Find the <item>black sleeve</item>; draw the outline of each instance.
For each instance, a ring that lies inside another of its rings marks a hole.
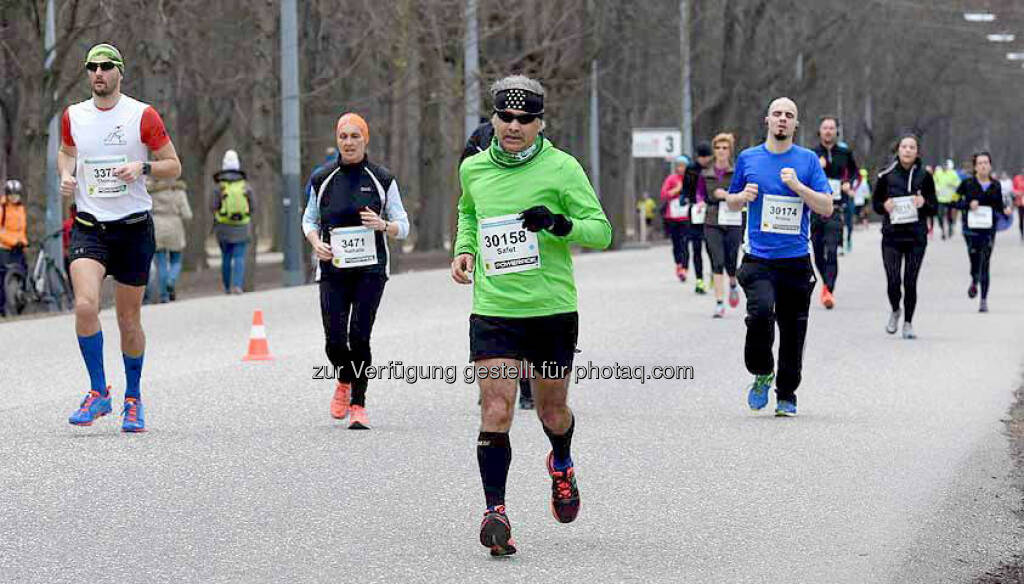
[[[699,168],[694,161],[691,166],[688,166],[684,175],[681,192],[683,199],[686,204],[691,204],[696,203],[696,198],[699,181]]]
[[[985,204],[993,208],[994,213],[1002,213],[1004,208],[1001,187],[1001,183],[994,179],[992,179],[991,186],[994,187],[986,191],[986,199]]]
[[[847,167],[848,171],[848,182],[850,182],[852,186],[856,179],[859,175],[859,169],[855,161],[852,149],[849,152]]]
[[[460,163],[469,157],[476,154],[481,151],[475,146],[472,135],[467,142],[463,151],[460,157]]]
[[[953,207],[963,211],[969,207],[969,203],[967,189],[967,185],[970,179],[963,179],[957,187],[956,192],[959,196],[957,200],[953,202]]]
[[[886,176],[884,175],[877,178],[875,188],[872,197],[872,207],[876,214],[883,216],[885,216],[887,213],[884,207],[884,202],[889,198],[887,185],[888,183]]]
[[[925,200],[924,204],[920,211],[925,216],[933,216],[937,214],[938,204],[933,177],[931,174],[926,172],[921,187],[921,193]]]

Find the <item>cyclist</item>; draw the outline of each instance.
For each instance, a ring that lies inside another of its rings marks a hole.
[[[0,317],[6,316],[6,293],[4,283],[8,264],[19,264],[23,270],[27,271],[24,249],[28,244],[26,210],[22,199],[23,193],[23,186],[19,180],[8,180],[5,184],[3,197],[0,201]]]

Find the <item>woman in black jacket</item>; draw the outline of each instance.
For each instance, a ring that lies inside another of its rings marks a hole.
[[[1013,209],[1004,207],[1000,182],[991,178],[992,167],[990,153],[982,151],[972,155],[973,176],[963,180],[957,190],[959,198],[953,205],[962,211],[962,229],[967,245],[970,260],[971,282],[967,292],[970,298],[977,296],[979,282],[981,286],[981,296],[979,312],[988,312],[987,297],[990,283],[989,266],[995,238],[995,215],[1000,212],[1011,214]]]
[[[919,157],[919,140],[914,134],[901,136],[895,147],[895,160],[879,173],[872,199],[873,210],[883,217],[882,238],[882,256],[887,278],[887,291],[892,311],[885,331],[893,335],[897,330],[901,313],[900,308],[901,290],[904,304],[903,338],[908,339],[916,338],[912,325],[917,299],[917,281],[927,245],[927,218],[935,214],[938,206],[933,178],[924,168]]]
[[[397,181],[388,169],[368,160],[366,153],[370,133],[365,120],[357,114],[347,112],[337,121],[336,134],[339,157],[336,164],[317,171],[309,180],[308,203],[302,219],[303,231],[320,262],[317,270],[326,353],[335,370],[337,383],[330,407],[331,415],[337,419],[349,418],[349,429],[370,429],[364,401],[371,362],[370,336],[389,273],[388,238],[403,239],[409,234],[409,220],[402,204]]]

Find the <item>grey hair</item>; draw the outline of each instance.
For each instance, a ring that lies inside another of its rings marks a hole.
[[[493,99],[498,92],[510,89],[519,89],[527,91],[543,96],[545,95],[545,91],[542,85],[537,81],[523,75],[512,75],[498,80],[491,85],[490,92]]]

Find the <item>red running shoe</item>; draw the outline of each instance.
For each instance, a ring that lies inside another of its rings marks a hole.
[[[553,461],[553,452],[549,452],[547,459],[547,469],[552,481],[552,495],[551,508],[553,516],[561,523],[569,523],[575,520],[580,506],[580,497],[575,478],[574,467],[570,466],[562,472],[554,468]]]
[[[490,554],[497,557],[511,555],[516,553],[515,542],[511,535],[511,529],[504,505],[499,505],[486,511],[480,527],[480,541],[482,545],[490,549]]]

